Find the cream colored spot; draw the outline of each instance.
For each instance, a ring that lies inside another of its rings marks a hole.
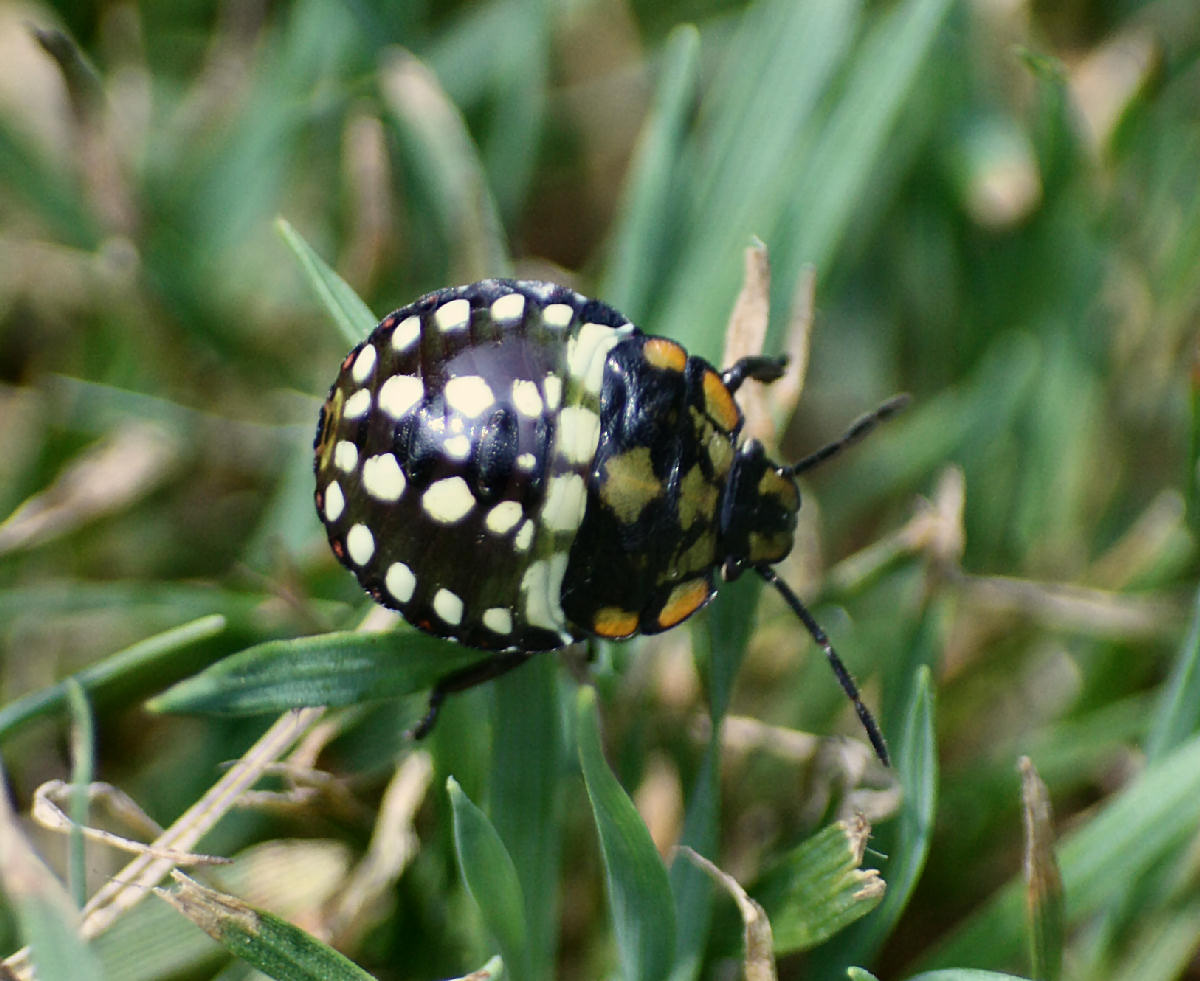
[[[326,489],[324,503],[324,512],[326,520],[331,523],[336,522],[343,512],[345,503],[345,499],[339,484],[333,480]]]
[[[533,471],[536,465],[536,458],[534,454],[530,452],[525,452],[518,455],[516,462],[519,469],[525,472],[529,472]]]
[[[532,542],[535,528],[534,523],[531,519],[527,519],[520,528],[515,537],[513,543],[514,550],[518,552],[524,552],[528,550]]]
[[[562,583],[566,569],[568,557],[567,553],[556,553],[548,559],[532,563],[523,576],[520,589],[524,602],[525,620],[531,625],[557,631],[565,629],[567,625],[561,606],[560,598]]]
[[[598,445],[601,425],[599,416],[592,410],[582,406],[569,406],[562,409],[559,418],[559,437],[557,443],[557,453],[569,463],[582,465],[591,463]]]
[[[361,349],[354,362],[351,373],[355,382],[361,385],[366,382],[375,366],[377,358],[377,354],[374,346],[368,344]]]
[[[500,297],[491,304],[491,315],[494,321],[500,323],[517,322],[523,317],[525,304],[525,297],[518,293],[511,293]]]
[[[416,584],[415,576],[409,567],[401,562],[395,562],[388,568],[385,578],[385,587],[392,597],[401,603],[407,603],[411,598],[414,592]]]
[[[582,476],[574,473],[551,478],[548,482],[546,497],[540,517],[541,522],[549,531],[575,531],[581,523],[586,505],[586,489]]]
[[[448,438],[443,442],[442,446],[446,456],[453,460],[464,461],[469,458],[471,451],[471,441],[466,435],[456,435]]]
[[[574,316],[574,309],[567,304],[555,303],[545,307],[543,311],[543,322],[550,327],[563,328],[570,323]]]
[[[594,395],[599,395],[608,353],[621,339],[633,329],[630,323],[618,329],[590,322],[582,325],[577,335],[568,342],[567,355],[567,367],[570,374],[586,391]]]
[[[395,456],[390,453],[371,457],[364,461],[362,479],[364,488],[373,497],[384,502],[392,502],[399,499],[406,487],[406,479]]]
[[[556,375],[549,375],[544,379],[543,388],[547,408],[551,411],[556,410],[561,403],[562,389],[562,379]]]
[[[493,632],[502,635],[506,635],[512,632],[513,623],[511,613],[508,609],[500,607],[486,609],[482,616],[482,624]]]
[[[433,607],[438,616],[446,623],[456,627],[461,623],[464,607],[462,599],[451,591],[443,588],[438,590],[433,599]]]
[[[436,310],[435,319],[440,330],[447,333],[463,329],[468,326],[470,318],[470,302],[464,298],[459,298],[445,303]]]
[[[496,402],[493,393],[484,379],[478,375],[467,375],[452,378],[445,384],[444,393],[447,404],[469,418],[475,418],[481,415]]]
[[[336,445],[334,451],[334,462],[337,467],[344,472],[349,473],[353,471],[357,465],[358,457],[358,450],[355,444],[349,441],[341,440]]]
[[[520,522],[523,516],[522,507],[518,501],[507,500],[499,503],[489,511],[485,521],[487,528],[492,532],[499,535],[506,534]]]
[[[375,549],[374,537],[367,526],[360,523],[352,526],[346,536],[346,546],[350,557],[356,565],[363,566],[372,559]]]
[[[346,400],[343,410],[343,417],[349,419],[358,418],[366,414],[371,405],[371,392],[366,389],[359,389]]]
[[[406,318],[397,325],[392,334],[391,345],[394,351],[402,353],[407,350],[420,338],[420,319],[414,315]]]
[[[399,419],[421,401],[424,396],[424,385],[418,377],[406,375],[394,375],[385,381],[379,390],[379,405],[382,410],[394,418]]]
[[[436,521],[445,524],[454,524],[467,515],[475,505],[475,499],[466,481],[460,477],[451,477],[434,482],[422,495],[422,506],[428,515]]]
[[[512,392],[513,404],[520,413],[531,418],[538,418],[543,412],[543,402],[536,383],[529,380],[515,380],[512,385]]]

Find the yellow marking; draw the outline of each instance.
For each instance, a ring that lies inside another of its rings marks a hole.
[[[676,555],[673,559],[671,567],[671,578],[680,578],[698,573],[716,564],[716,542],[714,533],[710,531],[700,537],[684,551]]]
[[[717,374],[711,371],[706,371],[703,378],[703,386],[706,410],[711,418],[727,432],[734,431],[740,420],[740,413],[730,392]]]
[[[704,519],[706,524],[711,524],[714,517],[718,494],[717,486],[707,481],[698,464],[692,467],[681,481],[678,505],[680,526],[685,531],[689,529],[697,517]]]
[[[323,426],[317,450],[319,465],[319,469],[324,470],[328,468],[335,447],[337,430],[342,417],[344,395],[341,389],[337,388],[326,403],[323,419]]]
[[[617,607],[603,607],[594,616],[592,628],[597,635],[612,639],[622,639],[630,636],[637,631],[639,616],[635,613],[623,610]]]
[[[758,495],[763,497],[772,496],[778,498],[782,506],[789,511],[798,511],[800,504],[798,490],[794,481],[774,470],[767,469],[764,473],[758,485],[757,490]]]
[[[643,355],[649,364],[659,369],[681,372],[685,369],[687,357],[685,350],[677,344],[664,338],[652,337],[646,341],[643,347]]]
[[[752,532],[749,537],[749,558],[750,564],[772,564],[782,560],[791,550],[794,541],[792,532],[779,532],[772,534],[766,534],[758,532]]]
[[[600,496],[623,524],[631,524],[637,521],[645,506],[662,495],[663,489],[662,483],[653,472],[650,449],[646,447],[638,447],[609,459],[605,464],[605,479],[601,482]]]
[[[657,620],[660,627],[667,629],[681,622],[701,607],[709,597],[711,591],[709,583],[701,578],[679,584],[673,589],[658,616]]]
[[[712,422],[695,408],[690,406],[689,410],[696,433],[697,441],[706,448],[716,479],[721,479],[727,475],[732,465],[734,454],[733,444],[728,435],[716,429]]]

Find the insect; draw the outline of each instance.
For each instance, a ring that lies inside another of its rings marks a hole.
[[[550,283],[492,279],[431,293],[388,315],[345,359],[320,414],[315,442],[316,506],[334,553],[372,597],[424,631],[493,653],[437,683],[418,736],[430,730],[444,696],[501,675],[533,655],[591,636],[617,640],[664,631],[681,623],[713,599],[718,584],[751,569],[777,590],[824,651],[881,760],[888,761],[884,739],[825,633],[772,567],[791,551],[800,497],[795,478],[860,437],[907,400],[897,396],[854,424],[842,438],[789,466],[772,462],[758,440],[738,441],[744,417],[733,396],[746,380],[768,383],[783,376],[786,358],[746,357],[722,372],[669,339],[644,334],[611,306]]]

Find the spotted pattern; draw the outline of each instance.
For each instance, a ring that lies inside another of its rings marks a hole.
[[[588,634],[616,639],[667,629],[698,610],[714,593],[722,493],[736,475],[741,412],[716,371],[672,341],[644,336],[613,309],[559,286],[522,281],[488,280],[431,294],[390,315],[347,357],[325,403],[315,446],[318,510],[335,553],[371,595],[425,630],[493,651],[551,649]],[[762,477],[751,490],[786,511],[795,497],[791,479]],[[790,528],[748,531],[745,549],[790,547]]]

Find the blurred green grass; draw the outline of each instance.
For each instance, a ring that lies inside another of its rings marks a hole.
[[[891,978],[934,964],[1028,973],[1009,881],[1020,872],[1019,756],[1028,754],[1045,778],[1070,850],[1127,847],[1107,809],[1137,814],[1141,788],[1191,757],[1200,716],[1194,624],[1197,435],[1196,326],[1200,319],[1200,14],[1189,0],[1034,7],[927,0],[798,2],[339,4],[305,0],[292,5],[0,6],[0,309],[0,583],[0,703],[9,703],[204,615],[224,615],[225,629],[90,688],[97,714],[97,772],[169,823],[243,750],[261,722],[150,716],[140,701],[219,658],[259,642],[354,626],[367,607],[328,553],[311,505],[310,443],[318,405],[347,346],[272,226],[281,213],[378,314],[448,283],[507,273],[562,279],[716,361],[752,235],[768,244],[773,264],[769,350],[781,349],[801,270],[817,266],[817,313],[804,398],[779,438],[783,457],[799,458],[895,389],[912,390],[915,407],[850,455],[806,479],[800,545],[782,572],[803,591],[897,741],[927,665],[936,691],[937,809],[924,846],[911,810],[876,827],[884,879],[922,872],[906,908],[881,910],[810,954],[780,962],[781,977],[837,977],[849,961]],[[595,671],[610,759],[657,835],[684,837],[746,880],[869,791],[825,758],[796,762],[762,732],[745,748],[695,733],[696,716],[729,711],[793,730],[858,735],[827,669],[777,602],[737,583],[686,633],[603,652]],[[488,814],[518,866],[537,971],[598,978],[618,964],[603,914],[603,871],[573,758],[563,673],[549,660],[489,692],[452,700],[432,747],[439,789],[450,773]],[[1067,978],[1197,978],[1196,814],[1148,810],[1164,823],[1131,867],[1066,868]],[[447,798],[432,790],[415,818],[421,848],[375,921],[347,951],[379,977],[461,975],[495,952],[457,877]],[[364,849],[380,791],[405,747],[392,708],[346,713],[320,760],[358,802],[228,818],[203,846],[214,852],[299,837]],[[0,751],[19,808],[45,779],[68,775],[63,714],[7,735]],[[718,976],[706,923],[721,906],[698,871],[676,865],[677,977]],[[146,952],[162,927],[130,922],[107,956],[128,977],[204,976],[215,947]],[[62,29],[78,44],[40,48],[29,28]],[[13,915],[0,905],[0,950],[20,945]],[[706,691],[678,649],[695,644]],[[523,771],[541,753],[550,777]]]

